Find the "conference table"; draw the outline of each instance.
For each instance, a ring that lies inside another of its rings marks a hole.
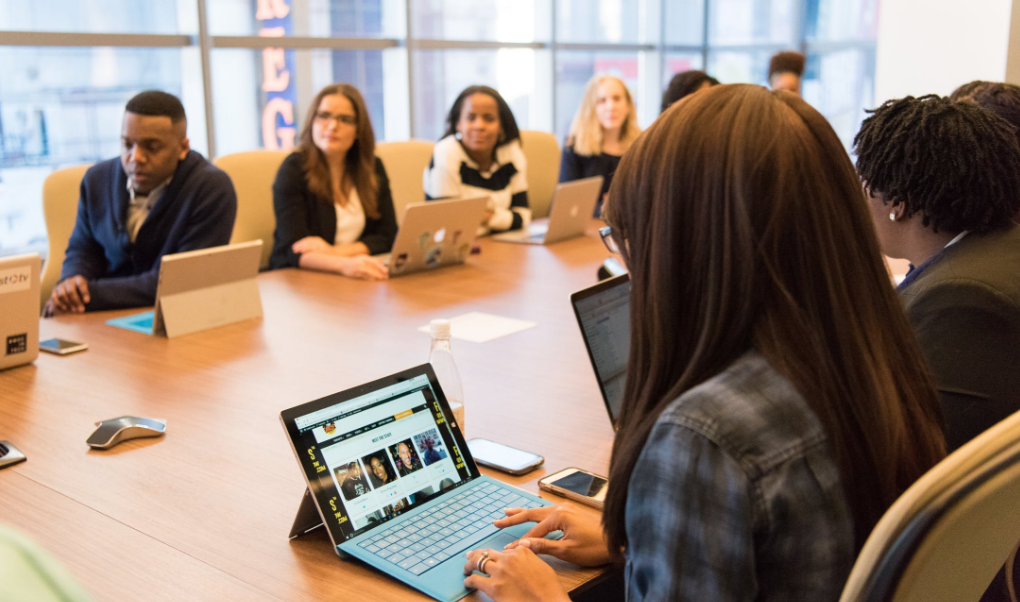
[[[546,247],[483,241],[467,264],[373,283],[295,269],[261,273],[258,278],[264,317],[169,340],[108,326],[105,321],[139,311],[133,310],[66,316],[41,321],[40,338],[57,337],[89,343],[88,351],[63,357],[41,354],[34,364],[0,373],[0,439],[8,439],[26,453],[28,461],[0,471],[0,522],[25,532],[60,560],[100,600],[427,600],[426,596],[360,562],[338,558],[322,528],[290,541],[287,537],[306,485],[278,418],[281,410],[427,362],[431,336],[417,330],[432,319],[481,312],[535,322],[535,327],[482,344],[453,339],[453,351],[464,385],[467,438],[482,437],[544,455],[546,464],[528,475],[514,477],[482,468],[482,472],[536,493],[538,479],[568,466],[607,474],[613,433],[567,296],[595,282],[598,264],[608,255],[593,224],[586,236]],[[97,421],[128,414],[167,420],[166,437],[128,441],[108,451],[91,450],[85,442]],[[565,587],[576,592],[597,584],[606,571],[580,568],[550,559]],[[562,503],[557,496],[541,493],[543,498]]]

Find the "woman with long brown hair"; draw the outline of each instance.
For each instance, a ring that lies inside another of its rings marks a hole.
[[[276,220],[273,251],[270,260],[272,268],[295,267],[335,272],[351,277],[370,279],[386,279],[387,270],[381,261],[370,256],[390,251],[396,235],[397,225],[387,175],[382,163],[374,154],[375,138],[365,103],[359,91],[349,84],[335,84],[322,88],[310,106],[297,150],[283,161],[273,186],[274,209]]]
[[[585,566],[624,560],[627,600],[836,600],[864,540],[892,501],[945,454],[939,402],[927,368],[887,276],[856,173],[837,136],[823,117],[797,96],[749,85],[718,86],[689,97],[665,112],[623,158],[612,188],[606,217],[631,276],[631,343],[625,396],[613,452],[602,528],[566,507],[510,511],[497,527],[537,520],[539,524],[504,551],[488,551],[484,574],[470,574],[465,583],[496,598],[567,599],[552,571],[534,553],[547,553]],[[477,567],[483,551],[468,553],[467,574]],[[540,538],[555,529],[566,534],[559,542]]]

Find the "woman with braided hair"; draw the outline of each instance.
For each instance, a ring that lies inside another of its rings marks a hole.
[[[855,139],[856,166],[869,198],[869,205],[884,254],[911,261],[911,270],[899,287],[903,304],[935,377],[944,408],[948,450],[955,449],[1020,408],[1020,282],[1020,227],[1012,221],[1020,206],[1020,147],[1010,123],[974,104],[931,95],[887,101],[867,118]]]

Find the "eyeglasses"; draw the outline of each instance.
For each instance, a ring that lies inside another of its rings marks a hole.
[[[621,253],[616,240],[614,240],[611,226],[605,226],[598,229],[603,242],[609,251],[615,254]]]
[[[321,121],[335,121],[340,124],[353,125],[357,125],[357,116],[345,114],[334,115],[328,112],[322,111],[315,114],[315,119]]]

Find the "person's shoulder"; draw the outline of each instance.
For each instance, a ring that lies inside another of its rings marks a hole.
[[[790,459],[808,453],[812,448],[825,444],[826,436],[821,423],[792,383],[773,368],[763,356],[753,350],[744,354],[723,371],[681,395],[664,410],[657,421],[657,425],[671,425],[684,427],[712,441],[742,466],[749,475],[761,474]]]
[[[191,150],[185,158],[182,165],[178,168],[178,173],[185,178],[189,183],[193,182],[202,186],[210,184],[217,186],[228,186],[232,189],[234,184],[228,174],[195,150]]]
[[[95,163],[87,169],[84,176],[84,181],[89,182],[104,181],[112,175],[118,172],[121,168],[120,157],[105,160]]]
[[[521,140],[518,138],[502,145],[497,148],[497,157],[501,163],[509,162],[518,163],[523,163],[526,161],[522,145]]]
[[[1014,224],[1005,229],[985,234],[969,234],[946,250],[943,257],[921,273],[918,277],[903,293],[908,306],[921,300],[938,296],[948,303],[952,297],[957,302],[977,301],[983,298],[996,298],[1001,302],[1013,305],[1020,309],[1020,226]]]
[[[377,154],[374,157],[374,169],[377,177],[388,178],[388,175],[386,170],[385,165],[381,158]]]
[[[445,161],[458,161],[466,155],[460,142],[454,135],[450,135],[443,138],[436,143],[433,148],[433,158]]]

